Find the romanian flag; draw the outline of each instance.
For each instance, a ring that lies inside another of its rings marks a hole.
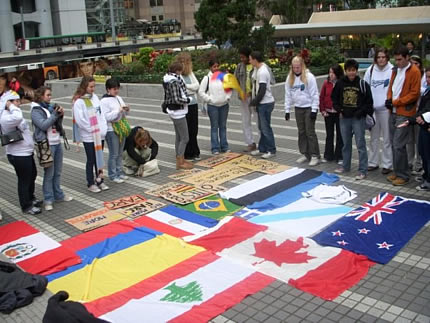
[[[230,73],[225,73],[220,71],[216,71],[218,72],[213,73],[211,80],[212,81],[218,80],[222,82],[223,83],[223,87],[225,91],[229,91],[232,89],[236,90],[239,94],[242,101],[245,97],[245,95],[237,79],[234,75]]]
[[[60,271],[70,266],[80,263],[80,257],[70,249],[55,241],[23,221],[17,221],[0,227],[0,254],[4,256],[21,267],[24,270],[30,273],[44,275]]]
[[[70,294],[70,299],[82,301],[89,311],[96,316],[112,322],[206,322],[238,303],[248,295],[255,293],[274,281],[275,279],[222,258],[197,246],[190,245],[181,240],[154,230],[144,228],[132,221],[122,220],[64,241],[65,246],[75,246],[83,261],[82,265],[72,267],[62,272],[49,276],[48,288],[52,291],[65,290]]]

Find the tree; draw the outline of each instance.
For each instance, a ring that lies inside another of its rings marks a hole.
[[[269,38],[273,32],[273,28],[262,27],[263,30],[251,32],[254,22],[260,19],[256,12],[256,6],[257,0],[202,0],[200,4],[199,10],[195,13],[196,29],[202,33],[202,38],[207,41],[214,40],[217,46],[219,46],[229,40],[235,48],[242,46],[252,44],[252,40],[254,36]]]

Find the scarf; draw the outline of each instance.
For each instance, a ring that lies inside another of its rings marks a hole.
[[[104,167],[104,161],[103,154],[102,141],[97,116],[97,109],[100,107],[93,107],[91,99],[92,95],[85,95],[80,98],[84,101],[86,108],[87,106],[87,111],[91,128],[91,132],[93,137],[94,149],[95,147],[96,163],[97,169],[100,170]]]
[[[77,127],[76,121],[74,117],[74,110],[72,105],[72,126],[73,142],[78,144],[79,143],[82,141],[81,138],[78,126]],[[73,102],[73,103],[74,104],[76,101]]]

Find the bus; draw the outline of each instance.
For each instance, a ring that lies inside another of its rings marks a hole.
[[[17,50],[26,50],[42,48],[59,46],[63,46],[81,44],[86,44],[106,41],[106,32],[92,32],[94,33],[89,33],[66,35],[58,35],[42,37],[34,37],[22,39],[17,40]]]

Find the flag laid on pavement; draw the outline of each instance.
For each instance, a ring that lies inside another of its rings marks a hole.
[[[36,274],[45,275],[56,272],[77,264],[81,261],[78,255],[68,248],[55,241],[23,221],[17,221],[0,227],[0,253],[29,273]]]
[[[258,271],[281,280],[324,299],[334,299],[344,291],[354,285],[367,274],[368,268],[374,264],[367,257],[336,248],[319,246],[312,239],[282,234],[278,234],[268,230],[267,227],[249,223],[239,218],[226,218],[221,220],[219,226],[201,234],[187,239],[191,243],[215,252],[219,255],[239,264],[250,266]]]
[[[358,208],[353,210],[335,222],[318,234],[311,238],[322,245],[333,246],[341,248],[365,255],[372,260],[384,264],[390,261],[397,253],[430,219],[430,202],[417,200],[412,200],[398,196],[394,196],[388,193],[381,193],[372,199]]]
[[[48,289],[54,293],[65,289],[70,295],[69,300],[88,302],[118,292],[183,261],[196,254],[202,252],[203,248],[186,244],[181,240],[144,227],[137,227],[131,230],[110,237],[76,252],[83,259],[81,264],[70,267],[60,272],[48,276]]]
[[[176,205],[180,208],[211,218],[218,220],[235,212],[242,207],[227,200],[223,199],[216,195],[210,197],[185,205]]]
[[[182,237],[195,234],[206,230],[217,225],[218,221],[186,210],[172,205],[168,206],[147,214],[135,220],[136,223],[161,232],[177,237]]]
[[[251,223],[267,225],[269,229],[275,232],[292,234],[298,236],[303,236],[308,237],[318,232],[347,213],[353,208],[341,205],[322,203],[306,198],[302,198],[283,207],[271,210],[260,214],[256,213],[254,217],[248,219]]]
[[[205,322],[222,313],[227,309],[237,304],[246,296],[257,292],[272,282],[273,278],[257,272],[251,268],[242,266],[208,252],[202,252],[166,270],[128,288],[116,293],[85,304],[88,310],[101,318],[112,322],[139,323],[143,321],[154,322]]]

